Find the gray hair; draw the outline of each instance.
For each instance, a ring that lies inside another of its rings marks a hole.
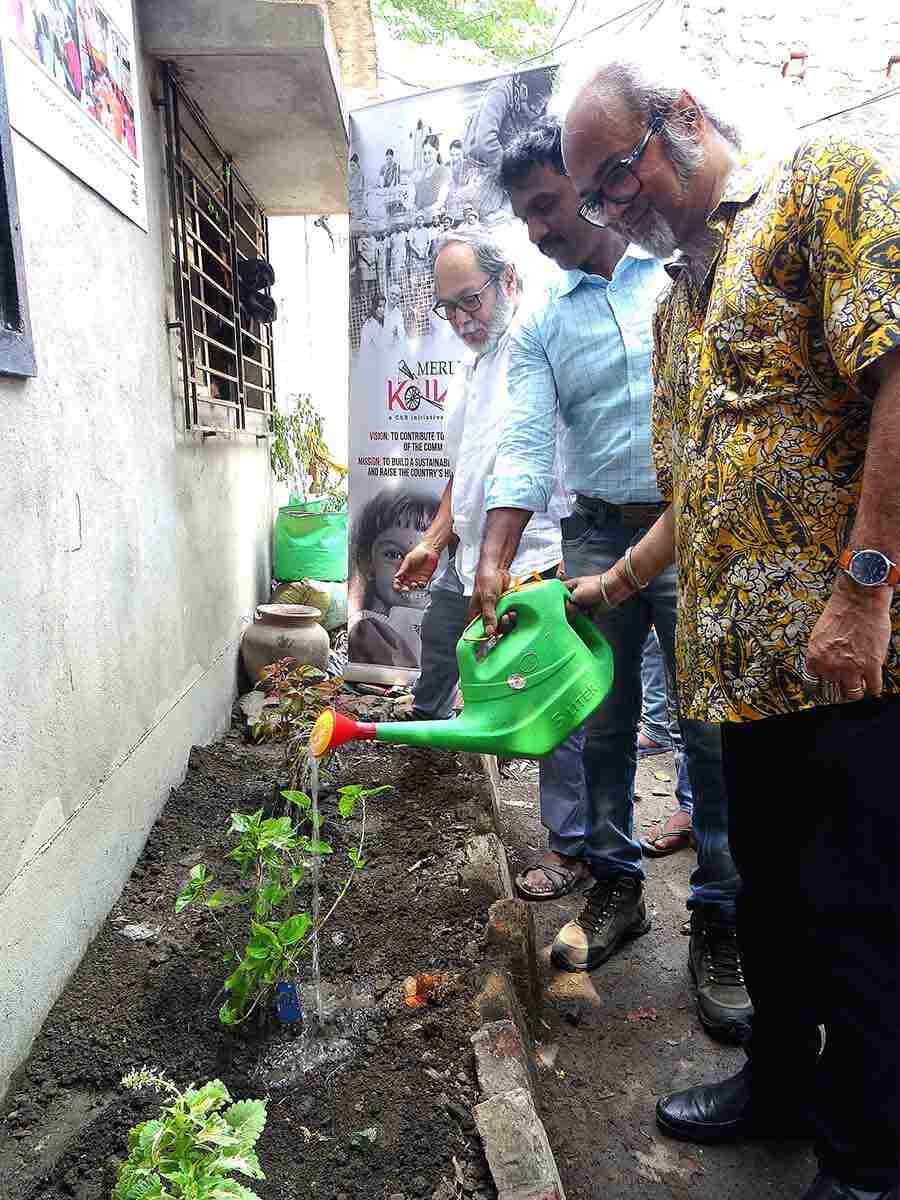
[[[432,249],[431,261],[433,269],[439,255],[447,246],[457,243],[470,247],[473,251],[480,269],[491,277],[500,278],[508,268],[511,272],[518,288],[521,289],[523,280],[520,273],[503,246],[491,232],[480,226],[470,226],[465,229],[447,231],[436,240]]]
[[[679,176],[684,183],[702,159],[702,152],[684,121],[686,113],[676,111],[676,105],[685,91],[691,95],[697,108],[723,138],[737,148],[742,146],[742,135],[736,123],[727,114],[727,103],[722,107],[720,97],[715,96],[715,86],[695,72],[686,61],[676,56],[655,53],[645,45],[636,53],[618,53],[607,60],[583,57],[565,64],[558,72],[552,104],[553,111],[564,121],[579,94],[585,91],[603,103],[611,92],[621,97],[632,112],[641,117],[648,126],[656,117],[664,120],[660,135]]]

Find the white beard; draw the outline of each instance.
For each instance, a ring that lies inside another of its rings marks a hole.
[[[677,239],[669,223],[653,209],[648,209],[641,222],[640,232],[630,229],[626,223],[619,221],[611,221],[609,227],[615,232],[638,245],[654,257],[660,259],[667,259],[672,257],[678,249]]]

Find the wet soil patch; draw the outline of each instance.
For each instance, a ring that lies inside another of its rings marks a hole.
[[[368,803],[365,867],[322,936],[321,953],[326,1006],[337,1004],[344,1050],[308,1072],[281,1072],[288,1082],[269,1088],[269,1122],[257,1149],[268,1179],[251,1185],[264,1200],[429,1197],[435,1192],[493,1200],[494,1193],[469,1115],[476,1095],[470,1035],[478,1025],[472,1001],[490,896],[460,887],[458,872],[465,840],[490,825],[476,762],[451,754],[357,745],[343,754],[339,783],[391,784],[392,789]],[[227,877],[228,815],[233,810],[252,811],[269,800],[279,779],[279,749],[248,746],[237,728],[216,745],[192,751],[184,784],[171,795],[119,900],[48,1019],[0,1112],[0,1194],[22,1200],[105,1200],[111,1192],[130,1126],[156,1113],[157,1097],[125,1091],[118,1082],[131,1069],[150,1064],[181,1084],[221,1077],[236,1098],[266,1094],[258,1070],[272,1056],[295,1063],[304,1041],[276,1024],[267,1034],[229,1032],[216,1019],[224,971],[221,937],[206,912],[174,914],[174,899],[194,863],[203,862]],[[326,793],[321,803],[325,836],[341,857],[357,841],[359,826],[336,821],[334,799]],[[403,980],[425,972],[450,981],[424,1008],[406,1007]],[[323,910],[337,890],[344,872],[323,869]],[[237,924],[233,911],[221,919]]]

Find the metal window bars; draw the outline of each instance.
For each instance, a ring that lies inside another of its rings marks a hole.
[[[173,275],[186,427],[213,433],[221,429],[266,431],[274,405],[274,359],[271,327],[252,320],[240,307],[238,263],[248,258],[269,258],[268,223],[264,212],[212,133],[200,109],[184,91],[171,64],[164,65],[163,72],[167,165],[170,193]]]

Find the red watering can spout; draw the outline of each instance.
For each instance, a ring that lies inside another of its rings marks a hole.
[[[374,723],[363,723],[348,717],[332,708],[323,711],[316,721],[309,739],[309,751],[316,759],[351,740],[374,740],[376,736],[376,727]]]

